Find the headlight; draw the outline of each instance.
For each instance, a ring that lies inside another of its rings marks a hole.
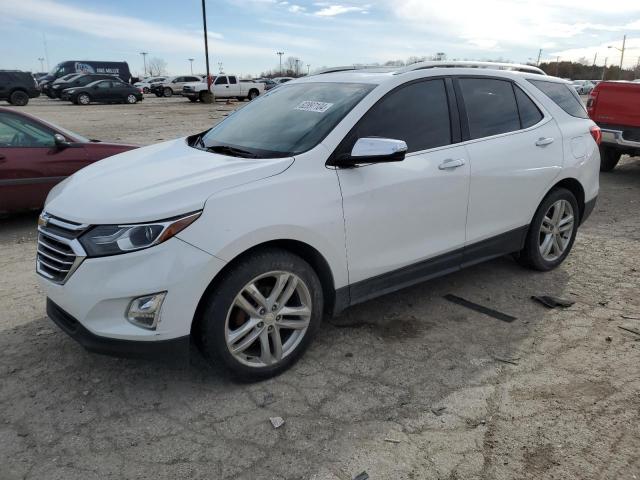
[[[120,254],[150,247],[163,242],[174,236],[196,220],[202,212],[194,212],[186,215],[165,220],[143,224],[125,225],[99,225],[92,228],[78,239],[89,257],[96,257]]]

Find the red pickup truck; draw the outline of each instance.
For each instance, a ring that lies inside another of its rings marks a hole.
[[[591,92],[587,103],[587,110],[591,119],[601,127],[602,137],[600,148],[601,152],[601,171],[610,171],[614,169],[622,154],[635,155],[640,155],[640,83],[621,81],[606,81],[598,84]]]

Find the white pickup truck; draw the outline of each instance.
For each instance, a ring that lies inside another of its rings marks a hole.
[[[218,75],[212,79],[211,90],[215,98],[236,98],[240,101],[247,99],[250,101],[265,92],[265,87],[263,83],[240,81],[235,75]],[[201,94],[207,91],[207,84],[204,80],[203,82],[194,82],[188,83],[183,86],[182,95],[186,97],[193,103],[201,98]]]

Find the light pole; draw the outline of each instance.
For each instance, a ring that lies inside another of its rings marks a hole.
[[[218,62],[219,69],[219,73],[222,74],[223,72],[223,64],[222,62]]]
[[[556,71],[555,76],[558,76],[559,70],[559,58],[561,57],[557,56],[556,63]]]
[[[39,71],[43,72],[44,70],[44,59],[45,61],[44,57],[39,57],[38,60],[40,61],[41,65],[41,70]]]
[[[147,72],[146,61],[146,57],[148,54],[148,52],[141,52],[139,53],[143,56],[144,68],[144,74],[146,77]]]
[[[298,59],[295,60],[296,72],[296,76],[299,76],[299,66],[300,60]]]
[[[310,64],[307,64],[307,76],[311,75],[310,74]],[[639,65],[640,63],[640,57],[639,59]]]
[[[216,100],[211,90],[211,81],[209,63],[208,41],[208,37],[206,19],[206,11],[205,0],[202,0],[202,12],[204,32],[205,54],[206,68],[207,88],[208,86],[207,92],[199,94],[203,103],[212,103]]]
[[[602,76],[601,80],[603,80],[604,82],[605,76],[607,65],[608,57],[605,57],[604,63]]]
[[[541,55],[542,51],[542,47],[540,50],[539,48],[539,51],[537,59],[536,66],[539,66],[540,62]]]
[[[613,48],[621,52],[620,63],[620,73],[622,73],[622,69],[624,57],[625,48],[626,40],[626,35],[623,36],[622,48],[620,48],[613,46],[609,46],[606,48]]]
[[[280,75],[282,75],[282,56],[283,56],[285,52],[279,51],[280,52],[276,52],[279,57],[280,69]]]
[[[190,70],[192,76],[193,74],[193,64],[194,58],[188,58],[188,60],[190,63]]]

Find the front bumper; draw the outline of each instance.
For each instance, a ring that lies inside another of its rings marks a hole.
[[[189,336],[193,319],[200,300],[211,281],[223,267],[225,262],[175,237],[161,244],[144,250],[106,257],[85,259],[63,284],[57,284],[39,275],[40,284],[50,302],[56,305],[53,315],[60,311],[78,323],[76,334],[62,327],[68,333],[90,349],[98,351],[96,345],[100,343],[109,347],[119,342],[126,346],[115,349],[127,350],[129,345],[140,344],[135,350],[153,348],[146,344],[180,340]],[[161,310],[157,327],[153,330],[138,327],[126,320],[126,312],[133,298],[163,291],[167,292]]]
[[[182,96],[189,98],[198,98],[198,92],[190,91],[184,91],[184,89],[181,93]]]
[[[172,362],[184,362],[189,358],[190,340],[188,335],[170,340],[147,342],[115,339],[96,335],[86,328],[72,316],[54,303],[51,299],[47,298],[46,310],[48,317],[65,332],[89,351],[101,354],[123,357],[167,361]]]

